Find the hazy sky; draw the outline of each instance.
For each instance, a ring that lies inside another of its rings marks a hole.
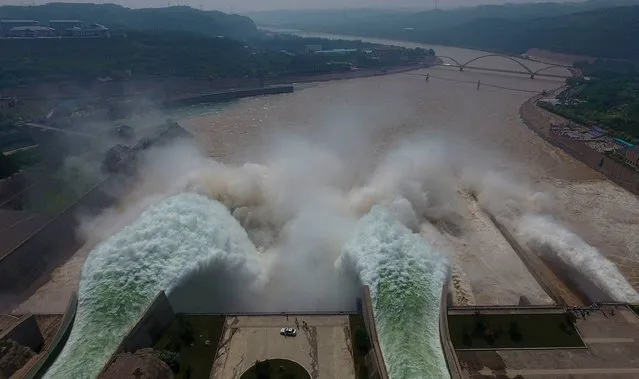
[[[201,7],[205,9],[215,9],[227,12],[242,12],[254,10],[283,9],[299,9],[308,8],[312,9],[327,8],[362,7],[400,7],[433,8],[436,0],[306,0],[169,0],[121,0],[103,1],[97,0],[91,1],[83,0],[59,0],[57,1],[74,2],[115,3],[131,7],[163,7],[170,3],[172,5],[189,5],[193,7]],[[438,0],[440,8],[446,8],[484,4],[520,3],[533,2],[542,2],[543,0]],[[43,4],[52,1],[42,0],[0,0],[0,5],[22,5]],[[544,0],[547,1],[567,1],[567,0]]]

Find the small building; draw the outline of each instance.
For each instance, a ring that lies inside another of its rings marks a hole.
[[[57,31],[57,35],[62,36],[70,36],[71,34],[69,30],[76,27],[81,29],[84,23],[80,20],[49,20],[49,26]]]
[[[9,30],[7,37],[14,38],[32,38],[55,37],[56,33],[55,29],[49,27],[36,25],[34,26],[23,26],[15,27]]]
[[[624,159],[626,163],[636,168],[639,167],[639,146],[635,146],[632,148],[626,149],[625,152]]]
[[[77,38],[110,38],[110,33],[109,29],[104,26],[100,24],[92,24],[87,27],[80,27],[76,26],[68,30],[71,36]]]
[[[404,50],[402,47],[396,46],[381,46],[373,49],[375,55],[379,58],[386,58],[397,57]]]
[[[325,50],[315,51],[314,54],[327,55],[346,55],[352,53],[354,53],[358,51],[358,49],[334,49],[330,50]]]
[[[19,27],[32,26],[36,26],[40,23],[34,20],[9,19],[0,19],[0,37],[8,37],[9,31],[14,28]]]

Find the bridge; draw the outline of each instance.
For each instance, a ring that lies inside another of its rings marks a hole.
[[[547,66],[536,70],[530,68],[519,60],[507,55],[497,54],[487,54],[472,59],[464,63],[459,62],[457,59],[447,56],[436,56],[441,59],[446,59],[454,63],[440,63],[441,66],[450,66],[459,68],[459,72],[467,68],[477,70],[497,72],[529,75],[531,79],[533,79],[538,76],[557,78],[568,78],[572,77],[572,67],[570,66],[557,64],[547,64]],[[498,57],[510,60],[514,62],[524,70],[516,70],[471,66],[471,64],[479,60],[490,57]],[[545,73],[545,71],[553,68],[563,68],[571,72],[569,74],[563,75],[557,74]]]

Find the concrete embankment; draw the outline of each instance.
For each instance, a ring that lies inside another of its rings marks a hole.
[[[595,170],[601,173],[618,185],[632,193],[639,195],[639,173],[628,166],[610,157],[591,148],[582,142],[573,140],[551,133],[551,124],[536,103],[543,96],[535,96],[521,105],[519,112],[521,118],[528,128],[535,132],[546,141],[556,147]]]
[[[287,93],[292,93],[295,88],[291,85],[275,85],[256,88],[238,89],[211,93],[188,97],[183,97],[169,100],[164,103],[166,107],[171,108],[175,107],[186,106],[203,103],[213,103],[229,101],[246,97]]]

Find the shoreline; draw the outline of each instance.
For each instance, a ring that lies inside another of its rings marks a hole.
[[[421,63],[391,67],[384,70],[378,68],[374,69],[363,69],[359,70],[336,73],[316,75],[303,75],[303,76],[287,78],[281,81],[277,80],[272,83],[268,82],[268,84],[285,84],[308,83],[314,83],[362,78],[389,75],[403,73],[433,67],[435,63]]]
[[[571,157],[598,172],[620,187],[633,194],[639,196],[639,173],[619,162],[602,153],[600,153],[583,143],[551,134],[551,126],[550,122],[543,114],[543,110],[536,104],[544,95],[535,95],[523,103],[519,108],[519,114],[520,118],[525,125],[538,136]],[[562,117],[557,114],[556,117]]]
[[[289,76],[276,78],[265,78],[262,83],[256,78],[230,78],[213,80],[203,77],[184,78],[180,77],[142,78],[126,81],[100,83],[89,89],[89,94],[80,88],[82,81],[67,81],[43,83],[33,88],[8,88],[5,92],[6,99],[15,97],[22,101],[64,100],[91,99],[129,99],[147,96],[154,98],[161,104],[178,100],[183,98],[209,95],[235,91],[305,83],[317,83],[396,74],[428,68],[435,65],[436,62],[408,64],[384,68],[370,68],[341,72],[312,75]],[[50,87],[51,93],[47,96],[30,96],[25,93],[43,93]],[[52,87],[64,87],[61,93]],[[160,91],[167,95],[158,97]]]

